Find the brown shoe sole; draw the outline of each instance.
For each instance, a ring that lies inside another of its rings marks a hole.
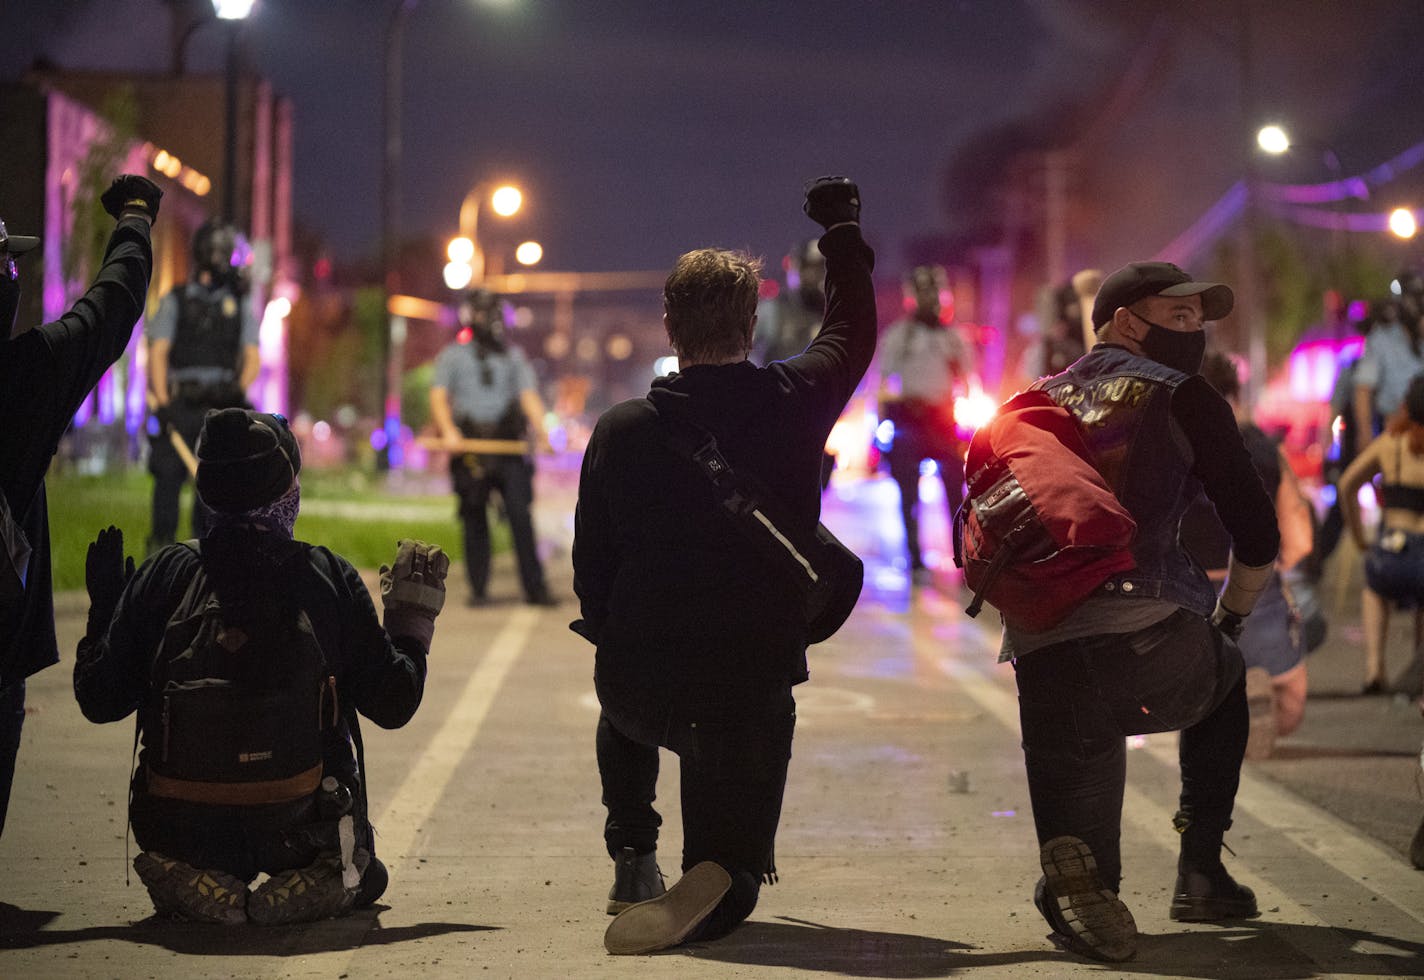
[[[615,955],[632,955],[653,952],[679,945],[714,909],[731,887],[731,876],[715,862],[700,862],[687,871],[680,880],[661,896],[631,906],[617,915],[605,931],[604,944],[609,953]]]

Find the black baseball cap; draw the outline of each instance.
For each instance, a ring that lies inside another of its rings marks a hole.
[[[1116,310],[1152,296],[1168,296],[1175,297],[1201,295],[1204,320],[1218,320],[1230,313],[1234,304],[1234,294],[1226,284],[1193,281],[1190,275],[1174,264],[1163,262],[1134,262],[1110,274],[1102,283],[1093,306],[1092,321],[1095,328],[1100,328],[1111,319]]]
[[[40,244],[40,238],[33,236],[9,235],[3,220],[0,218],[0,252],[7,252],[12,255],[17,255],[32,250]]]

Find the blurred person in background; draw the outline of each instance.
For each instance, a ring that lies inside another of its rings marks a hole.
[[[155,315],[147,322],[148,354],[148,384],[152,416],[150,467],[154,480],[148,553],[174,541],[178,533],[180,492],[190,477],[189,464],[174,444],[175,433],[191,455],[208,410],[248,406],[245,391],[260,373],[259,321],[251,301],[242,263],[240,235],[231,224],[212,218],[197,229],[192,242],[192,267],[189,281],[165,295]],[[210,515],[195,492],[193,499],[191,537],[202,538],[208,529]]]
[[[1365,636],[1364,695],[1390,693],[1385,660],[1388,602],[1418,609],[1424,601],[1424,375],[1416,375],[1408,384],[1401,403],[1383,433],[1365,447],[1340,478],[1339,493],[1345,524],[1357,547],[1365,554],[1362,617]],[[1380,524],[1372,544],[1367,537],[1358,496],[1360,489],[1378,474],[1383,478],[1376,491],[1381,510]]]
[[[530,449],[551,452],[544,422],[545,407],[538,393],[535,373],[523,351],[509,340],[499,296],[483,288],[469,291],[457,308],[462,334],[437,355],[429,398],[433,423],[451,455],[450,473],[464,532],[465,565],[469,588],[467,604],[474,606],[486,603],[492,555],[488,510],[492,492],[498,492],[509,525],[525,603],[544,606],[556,605],[546,583],[532,521],[534,463]],[[533,442],[520,450],[500,453],[467,451],[460,446],[465,439]]]
[[[1227,355],[1216,351],[1206,354],[1200,374],[1228,403],[1236,416],[1242,439],[1265,489],[1274,502],[1281,545],[1274,572],[1264,589],[1237,642],[1245,662],[1250,728],[1245,757],[1256,759],[1270,756],[1276,737],[1293,733],[1303,721],[1308,684],[1303,620],[1293,594],[1282,578],[1310,555],[1313,547],[1313,530],[1310,506],[1281,446],[1255,424],[1240,399],[1240,377],[1235,363]],[[1180,535],[1183,544],[1216,585],[1225,581],[1230,561],[1231,539],[1209,499],[1201,494],[1183,516]]]
[[[785,287],[773,299],[759,301],[750,361],[763,367],[775,361],[788,359],[804,351],[820,330],[823,320],[825,300],[825,258],[819,251],[818,240],[813,238],[798,243],[784,259]],[[821,487],[827,488],[836,463],[835,455],[823,451]]]
[[[773,298],[759,302],[751,359],[757,365],[764,366],[774,361],[786,359],[802,352],[816,335],[822,325],[825,297],[825,259],[819,251],[816,239],[808,239],[797,244],[784,259],[785,287]]]
[[[0,834],[4,827],[25,711],[26,677],[59,661],[54,619],[49,527],[44,476],[70,421],[97,382],[126,349],[135,325],[144,311],[152,268],[150,228],[159,210],[162,190],[143,176],[122,175],[101,197],[102,206],[117,221],[91,288],[58,320],[21,331],[16,325],[21,283],[18,260],[39,245],[38,238],[11,234],[0,220],[0,412],[6,423],[0,430],[0,492],[24,539],[24,547],[9,551],[16,539],[8,538],[4,572],[14,575],[17,592],[7,589],[0,619]]]
[[[1410,380],[1424,368],[1424,341],[1421,337],[1418,315],[1405,316],[1402,304],[1395,297],[1387,297],[1371,303],[1370,316],[1375,323],[1366,338],[1363,352],[1354,369],[1354,391],[1353,406],[1359,443],[1363,444],[1374,438],[1386,420],[1393,416],[1403,400]]]
[[[933,460],[943,484],[950,526],[964,496],[964,445],[956,433],[953,400],[973,367],[973,352],[947,321],[941,295],[948,293],[946,272],[941,266],[919,266],[912,271],[905,285],[914,306],[911,314],[888,327],[880,343],[879,417],[892,421],[894,437],[887,455],[891,474],[898,487],[912,584],[929,585],[933,574],[924,561],[919,522],[919,486],[922,461]]]
[[[1056,287],[1045,287],[1044,294],[1040,299],[1039,321],[1042,325],[1038,335],[1025,351],[1020,364],[1020,374],[1029,381],[1062,371],[1086,352],[1082,338],[1082,318],[1079,295],[1071,282],[1065,282]]]

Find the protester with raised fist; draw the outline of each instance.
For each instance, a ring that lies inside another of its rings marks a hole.
[[[784,492],[780,504],[810,534],[819,518],[821,456],[826,437],[871,362],[876,332],[872,253],[859,233],[860,192],[847,177],[826,177],[809,185],[803,210],[826,230],[818,242],[827,269],[824,326],[801,354],[759,368],[749,361],[759,288],[759,261],[740,253],[703,248],[680,256],[664,285],[664,321],[680,370],[655,381],[648,396],[617,404],[599,419],[584,456],[575,521],[574,570],[582,617],[573,628],[596,645],[595,685],[602,709],[595,742],[607,816],[603,837],[614,866],[605,947],[615,954],[645,953],[726,934],[754,910],[762,884],[778,877],[773,855],[795,724],[794,686],[807,680],[808,625],[793,584],[762,563],[752,544],[724,526],[705,475],[690,458],[680,456],[668,434],[679,427],[706,430],[730,466]],[[680,756],[684,876],[665,893],[655,851],[661,818],[653,808],[661,745]]]
[[[150,226],[158,213],[162,190],[143,176],[121,175],[101,197],[102,207],[117,221],[91,288],[58,320],[28,329],[17,329],[21,257],[40,244],[36,237],[10,234],[0,219],[0,418],[0,490],[15,533],[5,534],[6,550],[0,561],[15,587],[4,591],[4,607],[0,609],[0,833],[4,826],[24,715],[26,677],[58,661],[53,608],[49,527],[43,478],[66,427],[95,384],[126,349],[133,329],[144,309],[152,268]]]

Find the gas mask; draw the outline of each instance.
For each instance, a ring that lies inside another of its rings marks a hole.
[[[469,292],[461,302],[457,310],[460,324],[471,331],[473,341],[481,352],[497,352],[505,350],[506,344],[502,307],[498,296],[485,289],[477,289]]]
[[[195,234],[192,245],[195,280],[206,274],[213,286],[227,285],[234,288],[240,286],[239,251],[243,244],[235,227],[214,219],[204,223]]]

